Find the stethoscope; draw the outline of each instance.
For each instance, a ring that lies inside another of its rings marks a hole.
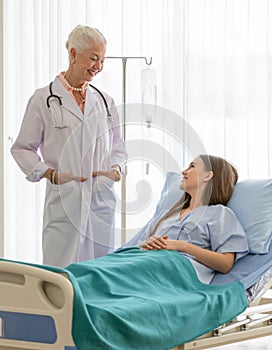
[[[53,82],[51,82],[49,86],[50,95],[47,97],[46,101],[48,109],[51,111],[50,99],[55,98],[53,99],[57,99],[60,107],[61,115],[61,121],[58,125],[54,119],[52,114],[51,112],[52,124],[52,128],[63,129],[63,128],[67,128],[68,126],[64,124],[63,108],[62,103],[61,97],[55,94],[53,94],[52,88]],[[106,99],[101,91],[93,85],[89,84],[90,88],[91,87],[98,92],[102,99],[105,106],[107,112],[107,116],[108,120],[111,120],[112,118]]]

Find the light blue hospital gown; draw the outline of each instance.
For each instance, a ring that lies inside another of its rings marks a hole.
[[[219,204],[210,206],[202,206],[195,209],[189,213],[181,220],[179,220],[179,215],[175,215],[162,222],[155,235],[159,236],[168,235],[169,239],[184,240],[202,248],[222,253],[231,252],[236,253],[236,261],[248,253],[248,247],[246,235],[240,223],[230,208]],[[159,218],[154,216],[140,232],[124,245],[125,247],[138,246],[146,239],[148,238]],[[214,274],[214,270],[198,262],[191,256],[184,254],[192,263],[200,280],[204,283],[210,283]]]

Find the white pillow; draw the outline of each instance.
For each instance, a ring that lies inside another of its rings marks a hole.
[[[272,239],[272,179],[261,179],[259,180],[244,180],[237,183],[232,196],[227,206],[233,210],[241,223],[247,235],[250,253],[255,254],[263,254],[268,253],[270,244]]]

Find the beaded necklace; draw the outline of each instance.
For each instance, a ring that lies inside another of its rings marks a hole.
[[[65,80],[64,79],[64,84],[69,88],[74,91],[83,91],[87,89],[88,87],[88,85],[84,87],[78,88],[72,86]]]

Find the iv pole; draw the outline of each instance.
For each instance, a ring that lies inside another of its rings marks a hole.
[[[147,66],[152,64],[152,58],[151,56],[148,62],[147,57],[143,56],[112,56],[108,57],[108,56],[105,58],[110,59],[121,59],[122,61],[122,72],[123,80],[122,103],[122,109],[123,125],[122,129],[124,142],[125,140],[126,142],[126,70],[127,60],[130,59],[144,59]],[[125,173],[123,177],[122,175],[121,186],[121,244],[124,244],[126,240],[126,183],[127,165],[125,168]]]

